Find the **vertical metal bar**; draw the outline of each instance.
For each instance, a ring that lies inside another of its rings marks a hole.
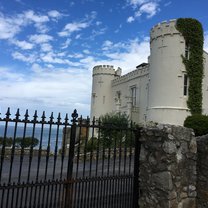
[[[84,150],[84,155],[83,168],[83,172],[82,177],[85,177],[85,171],[86,165],[86,161],[87,147],[88,138],[90,125],[90,121],[89,117],[87,117],[86,126],[86,133],[85,137]]]
[[[2,190],[1,203],[1,208],[4,208],[4,201],[5,187],[5,182],[2,186],[0,183],[0,186]]]
[[[121,173],[121,167],[122,153],[122,130],[120,130],[121,134],[119,140],[119,162],[118,167],[119,165],[118,170],[120,176]]]
[[[134,191],[133,198],[134,208],[139,208],[139,202],[138,204],[139,194],[139,164],[140,166],[139,160],[141,147],[140,138],[140,134],[141,128],[137,128],[139,129],[136,129],[135,134],[135,150],[134,167],[134,180],[133,193]]]
[[[76,124],[78,116],[77,111],[76,109],[75,109],[71,116],[72,116],[72,120],[71,133],[70,139],[69,154],[68,159],[67,176],[67,180],[66,195],[65,199],[66,203],[66,207],[70,207],[70,202],[71,204],[72,200],[70,197],[71,192],[73,191],[72,188],[71,183],[70,183],[72,179],[73,167],[74,150],[75,146],[76,132],[77,124]]]
[[[65,131],[63,135],[62,147],[61,158],[61,167],[60,176],[60,180],[62,179],[63,169],[65,154],[65,149],[67,134],[66,136],[67,131],[67,127],[69,123],[68,122],[69,118],[68,120],[68,114],[66,114],[64,121],[64,131]]]
[[[39,145],[37,163],[37,169],[35,183],[37,184],[38,183],[39,175],[40,164],[41,160],[42,152],[42,147],[43,133],[45,121],[45,111],[43,111],[41,122],[41,131]],[[35,188],[35,193],[34,197],[36,200],[37,194],[38,191],[37,190],[38,186],[36,184]],[[34,206],[36,206],[36,201],[35,199]],[[40,192],[40,187],[39,190]]]
[[[29,159],[28,172],[27,178],[27,182],[28,184],[30,180],[31,168],[31,167],[33,156],[34,140],[35,136],[35,128],[37,120],[37,111],[35,111],[35,113],[33,117],[34,118],[32,122],[33,122],[32,133],[32,143],[30,147]],[[28,185],[26,188],[25,204],[25,206],[26,206],[28,198]]]
[[[6,115],[5,122],[4,134],[2,147],[1,151],[1,155],[0,168],[0,182],[1,184],[2,175],[4,160],[5,154],[5,150],[7,135],[8,122],[11,120],[10,117],[11,113],[10,115],[10,108],[8,108],[7,113],[4,115]]]
[[[23,137],[21,142],[21,146],[20,161],[19,172],[18,177],[18,181],[17,185],[20,185],[21,177],[22,173],[22,169],[24,156],[24,144],[25,140],[26,132],[27,123],[29,122],[28,117],[29,117],[28,112],[28,110],[26,110],[26,112],[24,116],[25,117],[23,121],[24,123],[23,133]],[[19,187],[17,190],[16,202],[16,206],[18,206],[19,196]]]
[[[126,129],[125,132],[125,136],[124,149],[124,176],[126,172],[126,166],[127,152],[127,140],[129,139],[128,136],[128,129]]]
[[[77,153],[76,168],[76,173],[75,178],[78,178],[79,168],[80,154],[81,143],[82,141],[81,142],[82,137],[81,139],[82,134],[83,120],[81,115],[79,122],[79,133],[78,142]]]
[[[50,147],[51,137],[52,127],[53,123],[54,125],[53,118],[54,120],[53,113],[52,111],[50,118],[49,123],[48,121],[49,126],[48,135],[48,140],[47,144],[46,159],[45,169],[44,178],[44,183],[49,182],[47,181],[48,165],[49,161]],[[47,189],[46,188],[49,186],[46,187],[46,185],[44,185],[43,190],[43,198],[45,201],[45,194],[49,192],[45,190]],[[46,197],[46,202],[47,204],[48,195]],[[44,204],[43,203],[42,208],[44,208]]]
[[[16,135],[17,131],[17,125],[19,120],[20,122],[19,118],[20,114],[19,113],[19,109],[17,109],[16,116],[17,117],[13,120],[15,121],[14,130],[13,139],[11,152],[10,165],[9,171],[8,186],[11,184],[11,180],[12,172],[14,157],[15,151]],[[6,208],[8,208],[9,200],[10,193],[10,189],[8,189],[7,197],[6,202],[7,200],[6,204]]]
[[[59,130],[61,122],[60,122],[61,120],[61,116],[59,112],[57,120],[57,124],[56,139],[55,143],[54,158],[53,169],[52,174],[52,178],[54,181],[55,177],[56,165],[57,161],[58,147],[59,134]]]
[[[96,156],[96,168],[95,175],[97,178],[98,175],[98,171],[99,159],[100,147],[101,141],[101,137],[100,133],[101,135],[100,129],[101,123],[99,118],[98,125],[98,134],[97,141]],[[92,126],[92,128],[95,128],[95,126]],[[94,137],[94,135],[91,136]]]
[[[50,148],[51,136],[52,126],[54,122],[53,121],[54,117],[53,116],[53,112],[52,112],[50,117],[50,121],[47,123],[49,123],[49,127],[48,140],[47,148],[46,159],[45,174],[44,179],[46,182],[47,176],[48,166],[49,160]]]
[[[93,127],[92,130],[92,138],[90,138],[91,142],[90,140],[91,144],[90,142],[91,146],[90,155],[90,164],[89,177],[91,177],[92,171],[92,161],[94,149],[93,147],[94,145],[94,139],[96,138],[93,137],[94,133],[94,129]],[[94,127],[95,123],[95,119],[93,119],[92,126]]]

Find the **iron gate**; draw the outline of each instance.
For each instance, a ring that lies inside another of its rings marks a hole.
[[[53,112],[47,121],[44,111],[39,121],[36,111],[31,121],[27,110],[22,120],[18,109],[15,117],[11,117],[9,108],[4,119],[0,118],[0,148],[1,153],[0,168],[0,208],[15,208],[44,207],[64,208],[68,207],[73,208],[95,208],[138,207],[138,198],[139,194],[138,190],[139,156],[140,147],[138,139],[139,137],[139,130],[134,127],[132,123],[129,127],[123,126],[118,127],[111,124],[106,124],[94,120],[79,118],[76,109],[72,114],[72,119],[70,123],[67,114],[62,123],[60,113],[55,121]]]

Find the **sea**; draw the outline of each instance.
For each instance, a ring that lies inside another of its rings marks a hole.
[[[62,145],[63,126],[60,126],[58,130],[57,127],[57,125],[52,126],[51,130],[50,132],[49,125],[45,124],[42,129],[42,127],[41,124],[36,124],[35,128],[34,129],[32,124],[27,124],[26,128],[21,122],[17,127],[17,129],[15,137],[23,137],[25,131],[25,137],[32,137],[33,133],[33,128],[34,130],[34,137],[38,139],[39,141],[41,140],[41,131],[42,133],[42,149],[47,149],[48,145],[49,137],[50,134],[50,141],[49,146],[50,144],[50,150],[54,150],[57,142],[58,148],[59,149]],[[6,137],[10,137],[14,138],[15,127],[13,123],[8,125],[6,133]],[[0,137],[4,137],[5,131],[5,125],[0,125]],[[35,148],[36,149],[40,148],[39,147],[40,142],[39,143]]]

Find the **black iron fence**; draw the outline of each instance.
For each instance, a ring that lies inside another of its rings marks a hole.
[[[92,208],[99,207],[119,208],[126,207],[138,207],[138,192],[139,154],[140,146],[138,142],[139,132],[132,123],[127,126],[117,126],[110,124],[103,124],[101,121],[79,118],[76,109],[72,114],[72,119],[70,123],[69,119],[67,114],[62,121],[60,114],[54,120],[53,112],[48,120],[44,112],[39,120],[36,112],[30,121],[27,110],[22,120],[18,109],[15,117],[11,117],[9,108],[5,117],[0,119],[0,208],[7,208],[51,207],[60,208],[71,207],[75,208],[88,207]]]

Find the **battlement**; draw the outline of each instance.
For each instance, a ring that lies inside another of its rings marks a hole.
[[[114,66],[110,65],[98,65],[94,67],[93,70],[93,77],[94,75],[103,74],[112,75],[116,75],[116,69],[114,69]]]
[[[148,64],[144,66],[141,66],[137,67],[137,69],[130,72],[122,76],[117,78],[112,81],[112,86],[115,86],[128,81],[132,79],[133,79],[147,75],[149,72],[149,66]]]
[[[174,19],[169,21],[164,21],[156,25],[151,29],[150,35],[150,39],[151,43],[154,39],[158,39],[157,38],[162,36],[169,35],[180,34],[180,32],[176,29],[175,25],[176,27],[176,21],[178,20]]]

